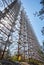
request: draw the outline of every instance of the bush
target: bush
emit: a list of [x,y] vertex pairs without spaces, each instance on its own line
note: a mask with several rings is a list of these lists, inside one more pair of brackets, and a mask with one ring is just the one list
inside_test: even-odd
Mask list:
[[38,65],[42,65],[39,61],[31,58],[29,60],[29,64]]
[[12,56],[11,59],[13,61],[17,61],[17,59],[18,61],[17,56]]

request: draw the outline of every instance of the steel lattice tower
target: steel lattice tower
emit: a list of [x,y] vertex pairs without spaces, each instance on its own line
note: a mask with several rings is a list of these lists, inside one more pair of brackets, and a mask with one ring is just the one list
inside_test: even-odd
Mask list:
[[[24,9],[22,8],[21,3],[19,0],[14,0],[13,3],[12,0],[11,1],[12,3],[9,6],[7,2],[6,3],[8,6],[3,11],[0,11],[0,48],[4,47],[3,51],[5,52],[6,47],[9,47],[12,46],[12,44],[14,44],[13,46],[11,49],[13,48],[13,50],[12,51],[14,50],[15,51],[16,50],[17,54],[18,54],[18,57],[21,56],[24,59],[34,58],[35,59],[41,60],[41,57],[39,56],[38,49],[40,49],[40,46],[38,41],[37,38],[36,38],[35,33],[33,31],[32,27],[31,27],[30,21],[28,20],[26,13],[25,13]],[[2,56],[3,58],[4,52]],[[16,32],[17,32],[17,35],[16,35]],[[17,36],[15,37],[15,35]],[[1,47],[1,45],[3,46]],[[18,46],[16,47],[16,45]],[[4,2],[3,2],[4,3]],[[5,5],[4,5],[5,6]],[[14,48],[13,48],[14,47]],[[16,48],[15,47],[16,47]],[[15,48],[15,49],[14,48]],[[37,58],[36,58],[37,57]]]

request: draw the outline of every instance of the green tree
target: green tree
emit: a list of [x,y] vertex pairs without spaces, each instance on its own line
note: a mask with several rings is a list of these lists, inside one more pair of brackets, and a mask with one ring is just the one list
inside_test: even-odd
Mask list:
[[38,12],[38,15],[41,20],[43,20],[44,18],[44,0],[41,0],[40,3],[42,6],[41,10]]
[[41,31],[43,36],[44,36],[44,28],[43,26]]
[[34,15],[35,17],[37,15],[42,21],[44,18],[44,0],[40,0],[40,3],[42,7],[38,12],[36,11]]

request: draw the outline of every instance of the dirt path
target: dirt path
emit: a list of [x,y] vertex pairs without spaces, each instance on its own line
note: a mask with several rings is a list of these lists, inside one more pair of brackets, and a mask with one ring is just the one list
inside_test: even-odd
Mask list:
[[25,62],[21,62],[21,65],[31,65]]

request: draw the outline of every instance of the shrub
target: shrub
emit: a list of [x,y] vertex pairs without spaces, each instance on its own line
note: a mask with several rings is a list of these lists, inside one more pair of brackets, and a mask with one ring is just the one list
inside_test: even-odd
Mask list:
[[29,64],[38,65],[44,65],[44,63],[35,59],[30,58],[28,62]]
[[11,59],[13,61],[17,61],[17,56],[12,56]]

